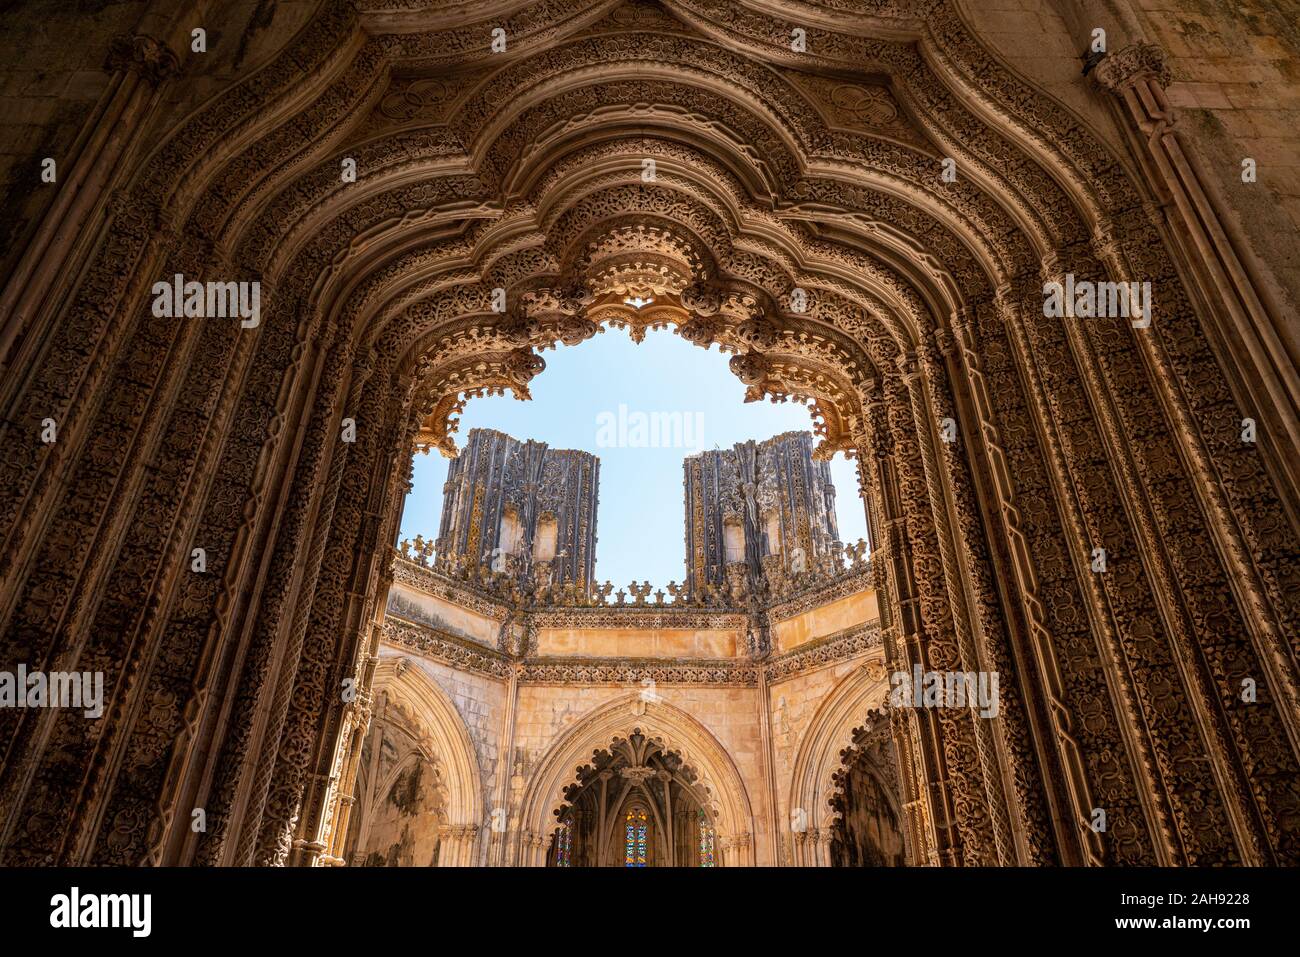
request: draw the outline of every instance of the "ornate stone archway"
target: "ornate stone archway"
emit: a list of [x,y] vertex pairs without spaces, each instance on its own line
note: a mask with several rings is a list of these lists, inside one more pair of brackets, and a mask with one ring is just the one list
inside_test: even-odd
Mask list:
[[868,713],[862,724],[853,730],[849,747],[842,750],[840,767],[832,773],[829,803],[832,809],[830,826],[818,834],[817,863],[843,867],[870,867],[903,866],[914,862],[909,856],[904,807],[900,796],[903,783],[898,774],[898,764],[890,721],[883,710],[878,709]]
[[[383,700],[384,708],[402,717],[405,728],[414,733],[417,751],[437,774],[437,786],[441,801],[438,865],[443,866],[467,866],[480,862],[480,834],[485,826],[482,780],[474,745],[453,702],[430,676],[407,658],[387,656],[378,663],[353,739],[340,753],[352,766],[338,769],[345,779],[359,782],[364,778],[362,741],[376,700]],[[324,851],[325,859],[344,863],[345,840],[365,836],[368,820],[351,821],[354,812],[364,817],[371,809],[363,805],[358,807],[354,789],[349,789],[336,804],[338,819],[329,821],[328,829],[333,845]],[[374,775],[384,770],[384,778],[369,782],[369,792],[383,799],[404,766],[399,763],[385,769],[377,745],[370,756]]]
[[[1284,429],[1255,447],[1240,442],[1241,392],[1202,333],[1218,323],[1207,291],[1190,292],[1176,213],[1161,213],[1133,158],[1113,152],[1062,106],[1003,69],[975,39],[952,0],[874,1],[850,30],[810,4],[807,52],[788,48],[785,4],[567,2],[493,11],[514,52],[493,59],[486,22],[328,0],[284,54],[195,113],[147,158],[120,171],[95,241],[68,247],[76,290],[32,289],[4,316],[6,430],[58,423],[57,443],[19,442],[0,468],[0,612],[5,660],[105,672],[112,697],[96,729],[52,713],[1,713],[0,859],[7,863],[314,863],[325,850],[362,709],[336,692],[347,679],[368,687],[409,456],[416,447],[452,450],[455,411],[487,389],[526,395],[547,347],[593,336],[598,324],[668,322],[693,343],[725,345],[751,397],[809,399],[824,452],[854,451],[868,502],[889,665],[1007,674],[997,723],[950,711],[911,711],[896,722],[900,753],[919,794],[917,839],[937,864],[1266,863],[1295,861],[1297,546]],[[1066,322],[1042,316],[1041,284],[1071,274],[1106,282],[1149,277],[1160,289],[1149,328],[1118,320]],[[259,325],[154,316],[151,284],[172,275],[262,283]],[[1108,56],[1096,74],[1131,106],[1162,77],[1150,53]],[[201,837],[184,825],[198,805],[212,823]],[[1104,837],[1086,824],[1100,805],[1114,824]],[[1266,690],[1247,708],[1237,693],[1247,678]],[[647,314],[623,300],[655,298]]]
[[[547,866],[685,867],[716,866],[721,859],[714,822],[716,803],[690,763],[636,726],[628,737],[615,737],[606,747],[593,752],[590,762],[577,770],[577,781],[565,787],[565,802],[555,820],[557,827],[545,852]],[[709,848],[707,858],[701,847]],[[524,834],[525,847],[530,837]]]
[[577,779],[577,770],[590,761],[593,753],[607,747],[613,738],[629,738],[637,729],[664,749],[679,753],[690,765],[696,777],[694,786],[706,799],[705,804],[716,828],[718,845],[728,866],[753,866],[756,826],[753,807],[741,776],[730,756],[710,731],[690,715],[667,702],[635,694],[610,700],[582,717],[558,739],[538,765],[525,788],[520,808],[518,843],[513,853],[514,863],[527,866],[542,866],[556,823],[556,812],[565,805],[565,789]]
[[[792,863],[799,866],[820,866],[825,864],[833,815],[827,801],[835,790],[833,778],[843,765],[843,752],[852,746],[854,731],[873,710],[881,708],[888,697],[891,682],[884,661],[874,657],[842,678],[821,704],[801,740],[794,766],[785,818],[785,824],[790,842]],[[903,831],[910,846],[924,846],[918,805],[915,795],[909,795],[907,804],[902,809],[907,825]]]

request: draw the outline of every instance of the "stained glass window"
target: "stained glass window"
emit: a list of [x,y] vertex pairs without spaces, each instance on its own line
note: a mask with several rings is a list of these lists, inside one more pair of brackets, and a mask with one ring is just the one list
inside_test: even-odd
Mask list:
[[699,846],[700,862],[700,867],[715,867],[714,851],[715,841],[715,829],[710,823],[704,810],[700,809],[698,813],[700,840]]
[[648,822],[646,810],[641,807],[633,807],[628,810],[626,817],[625,867],[647,867],[647,830]]
[[556,867],[571,867],[572,821],[564,821],[557,833],[556,840]]

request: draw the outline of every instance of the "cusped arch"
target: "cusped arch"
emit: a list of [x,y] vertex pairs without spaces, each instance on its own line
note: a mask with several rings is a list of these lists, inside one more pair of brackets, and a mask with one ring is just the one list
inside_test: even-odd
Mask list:
[[694,769],[707,796],[720,845],[727,848],[726,864],[751,866],[755,863],[753,807],[741,774],[727,750],[707,728],[688,713],[658,697],[645,701],[639,692],[620,696],[597,707],[558,737],[534,771],[524,791],[519,814],[520,840],[516,864],[542,863],[537,857],[555,826],[555,812],[564,804],[564,788],[576,779],[576,769],[590,762],[593,751],[608,747],[614,737],[627,737],[636,729],[678,753]]
[[[833,790],[832,777],[841,764],[841,751],[852,745],[853,731],[873,708],[880,708],[887,696],[889,681],[882,649],[877,649],[873,656],[840,680],[822,702],[801,739],[793,769],[789,793],[789,805],[781,826],[794,834],[813,833],[830,826],[833,816],[827,802]],[[815,863],[813,851],[800,841],[794,840],[794,864],[807,865]]]

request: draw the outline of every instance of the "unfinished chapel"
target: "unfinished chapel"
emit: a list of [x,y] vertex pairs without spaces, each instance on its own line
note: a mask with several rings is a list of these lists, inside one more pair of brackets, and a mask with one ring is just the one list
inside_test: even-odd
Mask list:
[[[1300,3],[1277,0],[29,0],[0,10],[0,866],[659,867],[1247,866],[1300,865]],[[475,400],[541,390],[554,350],[651,331],[722,352],[747,401],[806,404],[808,427],[681,455],[680,481],[645,519],[680,533],[682,577],[668,584],[602,580],[600,455],[460,421]],[[402,534],[418,456],[448,459],[438,528]],[[847,541],[835,516],[847,506],[866,514],[866,538]],[[828,463],[848,458],[857,481],[836,489]]]

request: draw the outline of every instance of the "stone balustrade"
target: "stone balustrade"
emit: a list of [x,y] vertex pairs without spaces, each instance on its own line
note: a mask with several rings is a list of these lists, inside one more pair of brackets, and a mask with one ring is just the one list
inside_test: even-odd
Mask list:
[[647,580],[617,587],[610,581],[588,583],[569,580],[555,581],[549,561],[530,561],[527,556],[511,554],[486,555],[481,563],[459,555],[438,555],[433,541],[419,536],[401,541],[396,550],[396,558],[436,573],[440,577],[484,591],[514,606],[577,608],[701,608],[729,610],[784,601],[792,597],[871,572],[868,545],[864,540],[836,545],[834,549],[812,559],[789,559],[779,554],[763,557],[761,576],[751,575],[744,561],[732,563],[725,567],[725,585],[705,582],[697,586],[671,581],[665,587],[656,587]]

